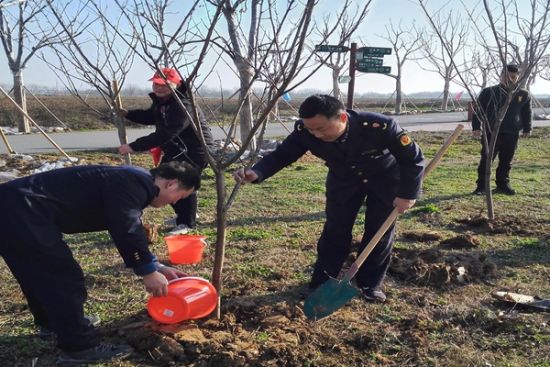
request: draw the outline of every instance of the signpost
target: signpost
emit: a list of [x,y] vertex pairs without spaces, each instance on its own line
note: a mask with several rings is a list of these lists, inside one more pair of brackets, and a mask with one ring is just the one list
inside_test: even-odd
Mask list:
[[350,50],[348,47],[341,45],[316,45],[315,50],[317,52],[339,52],[344,53],[349,51]]
[[[350,51],[351,51],[350,59],[348,91],[347,108],[353,108],[354,91],[355,81],[355,71],[367,73],[372,73],[389,74],[391,71],[391,67],[383,65],[383,57],[392,53],[392,48],[376,47],[363,47],[357,48],[357,43],[352,43]],[[322,46],[330,47],[327,45],[321,45],[317,46],[317,50]]]

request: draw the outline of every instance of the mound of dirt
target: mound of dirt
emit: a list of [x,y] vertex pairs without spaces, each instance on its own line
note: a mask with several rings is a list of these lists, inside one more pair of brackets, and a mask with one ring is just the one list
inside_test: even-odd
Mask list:
[[406,239],[414,241],[423,242],[436,241],[440,240],[443,236],[438,232],[434,231],[406,231],[402,233],[402,236]]
[[314,356],[314,349],[303,342],[311,334],[310,325],[299,307],[283,301],[267,305],[253,300],[247,297],[229,299],[222,307],[222,320],[206,319],[171,325],[160,325],[151,321],[146,321],[147,316],[142,314],[142,321],[134,322],[118,327],[118,335],[123,337],[139,353],[153,359],[156,366],[171,366],[178,363],[182,363],[200,366],[228,366],[269,365],[302,366]]
[[470,234],[463,234],[441,241],[440,244],[443,247],[451,248],[456,249],[460,249],[475,248],[479,246],[480,242],[478,238]]
[[482,281],[496,276],[497,266],[493,263],[488,261],[484,255],[476,254],[446,254],[437,249],[432,249],[423,251],[413,250],[396,249],[393,254],[392,262],[389,269],[389,273],[402,280],[420,285],[432,286],[439,288],[459,284]]
[[546,234],[547,225],[542,219],[538,220],[533,218],[503,217],[491,219],[481,216],[477,216],[475,217],[469,217],[457,220],[460,223],[470,229],[480,233],[486,233],[486,232],[498,234],[521,235],[525,235]]

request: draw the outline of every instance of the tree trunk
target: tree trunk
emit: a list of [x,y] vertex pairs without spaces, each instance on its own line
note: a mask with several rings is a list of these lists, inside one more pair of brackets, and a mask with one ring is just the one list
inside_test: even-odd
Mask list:
[[487,206],[487,214],[489,219],[494,219],[494,208],[492,194],[490,187],[491,183],[492,158],[496,143],[496,139],[499,134],[492,134],[490,141],[487,141],[487,136],[488,135],[484,134],[482,141],[485,146],[485,151],[487,152],[485,162],[485,167],[486,167],[484,175],[485,185],[486,202]]
[[338,81],[340,74],[340,69],[336,68],[334,68],[332,69],[333,89],[333,96],[338,99],[341,100],[341,91],[339,85],[339,81]]
[[443,94],[443,98],[441,108],[443,111],[447,111],[448,107],[449,94],[450,84],[450,80],[449,78],[445,78],[444,89]]
[[399,74],[399,72],[396,78],[396,91],[395,110],[395,114],[397,114],[397,115],[401,113],[402,103],[402,93],[401,78]]
[[[21,108],[21,109],[27,113],[26,95],[24,90],[24,86],[22,70],[20,69],[14,73],[14,99]],[[26,133],[31,133],[30,124],[27,118],[23,113],[19,113],[17,121],[18,127],[19,132]]]
[[218,299],[216,311],[216,316],[219,320],[221,313],[220,309],[221,305],[222,275],[225,253],[225,244],[227,225],[227,213],[225,209],[226,192],[225,189],[225,179],[223,170],[214,168],[216,183],[217,198],[216,213],[216,235],[215,256],[212,277],[212,282],[218,293]]
[[[249,89],[252,79],[253,72],[251,67],[244,61],[238,62],[238,66],[240,77],[240,96],[239,100],[243,103],[239,115],[240,121],[239,125],[240,129],[241,142],[244,143],[249,136],[253,123],[253,113],[251,97],[251,92]],[[256,137],[253,137],[250,142],[247,148],[252,152],[256,147]]]

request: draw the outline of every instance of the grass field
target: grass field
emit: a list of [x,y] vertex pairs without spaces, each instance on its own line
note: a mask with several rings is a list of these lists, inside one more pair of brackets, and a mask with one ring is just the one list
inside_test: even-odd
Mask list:
[[[550,333],[548,313],[530,312],[513,305],[496,301],[491,294],[495,291],[504,290],[550,298],[550,184],[550,128],[535,129],[531,138],[520,141],[511,176],[517,195],[512,197],[495,194],[495,222],[477,218],[485,212],[484,198],[470,195],[475,185],[475,170],[479,157],[479,145],[465,133],[450,150],[440,165],[425,182],[424,195],[413,209],[399,218],[393,262],[385,286],[388,303],[372,305],[356,298],[329,318],[316,322],[307,321],[302,312],[303,296],[315,258],[315,246],[324,221],[324,180],[327,168],[316,158],[308,156],[262,184],[244,186],[230,212],[222,297],[222,317],[185,322],[177,328],[163,328],[150,322],[145,309],[147,297],[140,280],[124,267],[106,232],[65,236],[85,272],[89,293],[86,312],[100,316],[103,322],[99,329],[106,340],[131,344],[136,350],[130,359],[101,366],[458,366],[550,366]],[[4,263],[0,260],[0,359],[2,366],[52,366],[58,353],[53,342],[39,340],[20,290]],[[206,169],[199,198],[199,232],[215,239],[215,192],[212,172]],[[147,209],[143,221],[160,225],[160,236],[152,246],[163,262],[167,260],[165,247],[162,241],[163,221],[171,215],[171,209]],[[414,133],[427,158],[431,158],[448,134],[442,133]],[[209,278],[212,269],[214,244],[210,245],[201,264],[180,267],[189,273]],[[119,157],[103,153],[77,154],[88,162],[119,164]],[[136,156],[137,165],[150,166],[150,157]],[[357,219],[354,236],[360,238],[363,216]],[[456,272],[461,266],[468,271],[461,282]]]

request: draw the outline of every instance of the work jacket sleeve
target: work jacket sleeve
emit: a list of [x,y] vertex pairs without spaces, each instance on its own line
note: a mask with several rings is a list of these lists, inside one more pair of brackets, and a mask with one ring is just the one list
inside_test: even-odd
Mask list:
[[425,162],[423,154],[419,146],[413,140],[407,132],[401,129],[402,128],[393,121],[386,131],[387,145],[390,152],[396,159],[399,169],[400,179],[396,196],[405,199],[416,199],[420,196],[422,184],[422,180],[425,166]]
[[477,131],[481,130],[483,125],[482,121],[487,118],[487,109],[489,101],[489,89],[486,88],[481,91],[476,102],[474,109],[474,113],[472,117],[472,130]]
[[143,109],[137,109],[129,110],[125,118],[133,122],[144,125],[155,125],[155,119],[152,106],[150,108],[145,110]]
[[303,131],[297,130],[296,127],[299,123],[295,124],[295,130],[288,136],[283,141],[275,150],[263,158],[251,168],[258,173],[259,177],[254,183],[258,183],[272,176],[285,167],[293,163],[306,153],[308,149],[303,142]]
[[157,269],[154,263],[155,258],[148,248],[148,240],[142,224],[141,217],[143,208],[148,204],[147,191],[140,182],[121,182],[117,181],[111,184],[104,196],[106,201],[105,212],[107,228],[126,266],[132,268],[136,274],[142,276],[153,272]]
[[523,130],[524,133],[528,133],[531,132],[532,128],[532,103],[531,94],[527,92],[527,98],[526,102],[522,107],[521,114],[521,118]]

